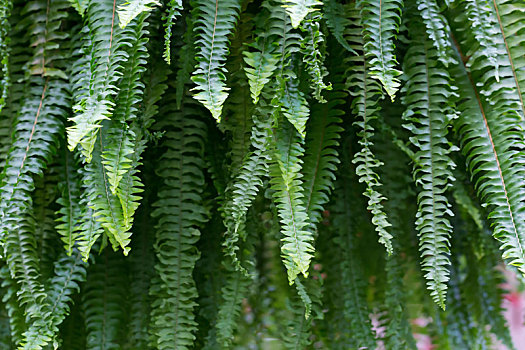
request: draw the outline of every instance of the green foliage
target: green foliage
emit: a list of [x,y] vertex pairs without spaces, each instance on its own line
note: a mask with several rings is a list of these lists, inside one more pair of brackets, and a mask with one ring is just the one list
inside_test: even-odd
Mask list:
[[[125,350],[174,349],[416,349],[414,333],[427,334],[438,349],[489,349],[498,341],[513,348],[502,306],[504,280],[525,275],[525,194],[524,175],[525,77],[523,4],[516,0],[439,1],[435,0],[190,0],[0,0],[0,349],[120,349]],[[503,275],[503,260],[511,265]],[[431,320],[422,326],[415,319]]]
[[446,283],[449,279],[449,239],[452,232],[452,227],[448,218],[453,215],[445,193],[454,180],[452,170],[455,166],[449,155],[456,147],[450,145],[446,137],[451,121],[456,117],[451,105],[452,88],[450,87],[451,79],[444,66],[437,60],[439,53],[428,41],[415,38],[412,42],[405,61],[405,70],[408,80],[405,88],[407,93],[403,102],[408,106],[402,118],[407,122],[404,126],[411,132],[410,141],[417,150],[414,155],[415,168],[413,174],[415,182],[420,188],[418,196],[418,208],[416,224],[418,229],[423,269],[432,298],[440,307],[445,308]]
[[199,17],[196,22],[195,31],[199,34],[196,41],[197,47],[197,65],[192,77],[196,85],[194,89],[198,92],[193,96],[206,107],[217,121],[220,122],[224,102],[228,96],[228,88],[225,83],[225,75],[226,71],[224,67],[225,60],[228,53],[228,35],[233,31],[240,6],[240,0],[215,0],[215,2],[204,0],[196,0],[196,4],[199,11]]

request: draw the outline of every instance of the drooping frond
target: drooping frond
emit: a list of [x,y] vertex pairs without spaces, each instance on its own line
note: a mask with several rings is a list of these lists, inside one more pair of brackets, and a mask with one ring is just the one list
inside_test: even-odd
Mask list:
[[228,37],[234,29],[240,6],[240,0],[217,0],[213,1],[205,0],[197,0],[196,4],[199,11],[199,17],[195,25],[195,30],[198,34],[197,45],[197,66],[192,78],[196,85],[194,89],[197,93],[193,96],[206,107],[217,121],[220,122],[224,102],[228,96],[228,88],[225,83],[225,76],[226,70],[224,67],[226,57],[229,51],[228,46],[229,41]]
[[[80,283],[85,281],[87,264],[82,261],[81,254],[76,250],[73,255],[68,255],[63,251],[55,264],[54,275],[48,282],[48,289],[47,287],[50,317],[49,321],[42,323],[33,323],[24,334],[24,339],[22,342],[22,346],[27,349],[38,350],[42,349],[48,344],[52,344],[56,347],[60,342],[58,338],[59,329],[58,328],[62,323],[68,314],[72,301],[72,295],[80,290]],[[42,334],[49,334],[49,339],[42,340]]]
[[[511,78],[515,83],[518,93],[519,101],[524,118],[525,118],[525,58],[519,53],[523,44],[523,40],[521,36],[523,32],[524,25],[522,21],[517,20],[522,16],[525,10],[521,4],[513,0],[492,0],[495,15],[508,59],[510,64]],[[490,37],[493,41],[495,36]],[[503,75],[504,71],[499,73]]]
[[194,319],[195,298],[197,293],[192,275],[199,253],[195,245],[200,235],[199,227],[207,220],[206,211],[202,204],[202,193],[204,181],[203,166],[203,145],[206,127],[199,116],[203,111],[187,97],[180,112],[175,110],[173,102],[167,105],[159,114],[167,116],[159,121],[159,126],[166,130],[163,145],[165,149],[157,173],[163,181],[158,194],[158,200],[153,205],[155,209],[152,214],[157,220],[154,248],[157,260],[155,267],[157,275],[152,282],[150,293],[155,299],[152,305],[150,329],[155,348],[162,349],[189,349],[195,338],[196,323]]
[[194,25],[197,11],[193,10],[190,16],[186,16],[186,30],[184,34],[182,47],[178,51],[178,65],[179,69],[177,71],[175,83],[177,108],[181,109],[182,102],[187,90],[187,85],[190,81],[195,64],[195,55],[196,49],[194,41],[195,41]]
[[262,115],[254,115],[254,125],[252,129],[251,142],[253,150],[245,156],[239,170],[226,188],[224,209],[224,223],[226,228],[224,244],[225,252],[232,260],[234,267],[240,270],[245,270],[240,265],[240,261],[237,257],[237,251],[239,248],[237,245],[239,238],[246,239],[245,225],[247,213],[263,183],[263,179],[268,175],[268,164],[270,160],[266,151],[270,143],[270,134],[271,120],[262,101],[257,113]]
[[279,129],[275,130],[271,144],[271,149],[273,161],[270,166],[271,186],[274,192],[274,197],[281,222],[282,242],[281,250],[283,262],[287,270],[289,283],[293,284],[298,275],[302,274],[307,278],[310,262],[313,256],[314,248],[312,244],[314,239],[312,233],[308,231],[310,223],[303,201],[301,174],[302,162],[300,158],[304,153],[300,136],[290,123],[282,118]]
[[159,6],[160,4],[158,0],[130,0],[119,6],[117,11],[119,19],[119,24],[121,28],[125,28],[133,19],[139,15],[144,12],[151,11],[155,6]]
[[73,124],[67,128],[68,140],[68,146],[71,152],[80,144],[82,148],[81,151],[87,162],[90,162],[102,121],[110,118],[112,114],[114,105],[114,99],[119,90],[117,82],[122,74],[122,62],[126,61],[128,56],[124,47],[129,41],[131,37],[126,34],[129,28],[123,29],[117,25],[117,6],[120,1],[114,0],[105,0],[103,1],[91,2],[87,8],[87,30],[89,30],[89,42],[86,38],[86,51],[90,51],[93,60],[89,63],[89,81],[84,83],[89,85],[82,99],[76,107],[75,116],[70,118]]
[[[0,211],[3,217],[1,225],[0,241],[3,245],[1,254],[6,258],[11,276],[16,282],[18,288],[17,295],[20,307],[24,309],[27,316],[26,323],[46,323],[50,316],[44,288],[39,277],[39,266],[35,230],[35,223],[32,213],[32,202],[31,193],[34,188],[33,176],[41,175],[58,147],[65,117],[69,103],[65,73],[61,69],[63,65],[64,53],[57,50],[60,45],[66,45],[67,34],[60,32],[60,26],[66,15],[67,2],[58,0],[51,2],[34,1],[24,14],[32,27],[30,31],[33,50],[33,56],[27,68],[30,73],[26,81],[24,96],[14,121],[13,142],[5,166],[0,189],[1,196]],[[36,341],[43,342],[51,335],[47,332],[42,332]]]
[[[177,17],[180,16],[181,12],[183,8],[182,0],[171,0],[167,5],[167,10],[163,18],[165,31],[164,40],[164,51],[163,56],[165,60],[168,64],[171,64],[171,45],[172,29]],[[188,30],[187,33],[193,32],[192,30]]]
[[324,54],[323,49],[324,35],[320,29],[321,15],[318,11],[307,16],[300,29],[305,33],[305,35],[301,44],[301,52],[303,55],[303,61],[306,66],[306,70],[310,76],[314,97],[320,102],[327,102],[321,94],[322,90],[331,90],[332,86],[331,83],[325,83],[324,80],[328,73],[323,63]]
[[422,259],[422,266],[432,298],[441,307],[445,309],[446,283],[449,279],[449,239],[452,229],[448,217],[453,216],[445,193],[454,180],[452,170],[455,166],[449,155],[454,148],[449,143],[446,137],[451,120],[456,117],[451,107],[453,93],[450,76],[444,66],[437,61],[438,51],[428,41],[415,38],[412,42],[404,66],[409,80],[406,89],[407,94],[404,99],[407,109],[403,115],[406,124],[403,126],[411,132],[411,142],[417,150],[415,154],[415,166],[413,174],[416,184],[420,186],[418,197],[418,210],[416,223],[419,234],[419,243]]
[[343,91],[344,85],[340,83],[334,83],[334,91],[327,94],[328,103],[323,104],[317,103],[312,106],[311,117],[308,126],[308,131],[305,144],[305,152],[303,169],[304,177],[303,187],[304,205],[311,223],[315,225],[321,222],[324,206],[328,203],[330,194],[333,188],[337,166],[340,162],[339,158],[338,149],[340,136],[343,130],[341,126],[342,121],[341,117],[344,113],[341,108],[344,103],[344,98],[346,94]]
[[500,79],[499,74],[500,66],[498,56],[498,40],[494,40],[497,30],[495,18],[493,15],[493,10],[489,0],[465,0],[465,13],[464,15],[469,22],[476,41],[480,44],[476,54],[483,55],[490,63],[494,69],[493,74],[498,82]]
[[86,350],[105,349],[120,349],[123,338],[125,334],[124,330],[126,305],[125,300],[122,296],[127,294],[127,284],[125,267],[122,255],[105,249],[102,255],[98,256],[95,263],[88,270],[87,279],[85,285],[83,286],[82,303],[83,312],[85,316],[86,340]]
[[277,68],[278,59],[277,54],[277,48],[272,40],[272,35],[269,31],[269,24],[266,20],[266,15],[267,11],[262,11],[256,21],[256,37],[254,42],[249,46],[250,50],[246,50],[243,52],[246,65],[244,68],[249,83],[251,95],[254,104],[258,104],[259,96],[264,89],[265,85],[269,83],[274,72]]
[[394,50],[395,48],[394,40],[398,32],[401,18],[400,18],[403,5],[403,0],[358,0],[356,6],[360,9],[361,17],[361,24],[363,28],[364,46],[365,56],[368,63],[370,73],[372,77],[379,80],[393,101],[400,84],[398,76],[402,73],[394,67],[397,63]]
[[82,213],[82,209],[80,205],[81,191],[81,186],[80,177],[78,172],[79,168],[78,162],[73,155],[64,147],[60,158],[61,170],[59,173],[61,180],[59,183],[60,196],[56,202],[61,206],[57,213],[57,222],[56,229],[61,237],[65,249],[68,255],[71,255],[76,242],[79,238],[79,225]]
[[292,27],[296,29],[300,26],[306,16],[310,13],[320,9],[316,7],[324,4],[318,0],[283,0],[283,5],[286,9],[286,11],[289,15],[291,20]]
[[445,18],[440,13],[436,0],[417,0],[417,9],[425,26],[428,39],[430,40],[437,51],[437,58],[447,67],[450,60],[450,44],[448,38],[449,29]]
[[[493,223],[494,237],[501,242],[504,258],[509,260],[509,264],[517,266],[523,273],[525,262],[525,252],[523,248],[525,241],[523,224],[520,219],[525,209],[525,193],[520,183],[515,181],[515,177],[520,177],[524,170],[520,160],[520,153],[524,146],[522,138],[517,132],[519,117],[512,105],[512,100],[499,99],[493,102],[489,102],[484,98],[475,82],[473,74],[466,71],[463,61],[458,57],[459,62],[454,68],[453,73],[459,89],[460,99],[458,103],[459,117],[455,123],[455,129],[461,141],[461,148],[466,157],[467,167],[473,179],[479,198],[490,210],[489,218]],[[490,86],[485,86],[484,89],[504,88],[493,79]]]
[[375,130],[372,123],[379,117],[380,109],[379,103],[383,96],[380,84],[372,79],[369,65],[364,56],[364,45],[360,34],[361,28],[357,20],[357,10],[348,9],[348,17],[353,26],[348,28],[345,37],[353,49],[362,55],[348,57],[345,61],[349,67],[347,71],[346,86],[353,98],[352,105],[352,112],[358,118],[354,124],[358,130],[359,144],[362,148],[355,153],[352,161],[356,165],[356,172],[360,182],[367,184],[364,194],[368,199],[368,209],[372,214],[372,221],[379,236],[379,242],[385,246],[388,254],[392,254],[393,250],[391,241],[393,237],[389,230],[390,224],[383,208],[383,203],[386,198],[376,189],[382,185],[376,169],[383,165],[375,156],[372,149]]

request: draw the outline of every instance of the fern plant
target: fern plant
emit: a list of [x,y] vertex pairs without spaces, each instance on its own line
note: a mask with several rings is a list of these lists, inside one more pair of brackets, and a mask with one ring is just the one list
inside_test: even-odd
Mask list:
[[[129,350],[170,349],[416,349],[415,333],[428,334],[439,349],[487,349],[500,342],[510,349],[514,347],[502,309],[504,278],[524,281],[525,267],[525,139],[524,6],[519,0],[191,0],[0,0],[0,349],[124,349]],[[423,318],[430,321],[422,327],[411,321]]]

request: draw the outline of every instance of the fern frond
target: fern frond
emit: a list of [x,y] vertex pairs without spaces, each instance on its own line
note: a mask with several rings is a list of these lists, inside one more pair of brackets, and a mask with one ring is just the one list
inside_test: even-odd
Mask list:
[[195,338],[196,323],[194,319],[195,298],[197,293],[192,274],[196,262],[200,255],[195,245],[200,235],[199,227],[207,220],[206,211],[202,204],[202,194],[204,182],[203,165],[203,150],[206,126],[197,116],[201,114],[201,110],[188,98],[183,105],[182,111],[176,111],[173,104],[167,104],[166,109],[160,113],[170,116],[159,122],[166,131],[163,144],[165,151],[161,157],[162,161],[157,169],[157,173],[163,181],[157,200],[154,204],[155,210],[151,213],[157,220],[154,249],[158,260],[155,266],[158,275],[152,281],[150,293],[155,299],[152,307],[150,329],[155,348],[162,349],[187,349],[191,347]]
[[[466,157],[467,167],[473,179],[479,197],[483,204],[489,207],[490,212],[489,218],[493,223],[493,236],[500,241],[504,259],[509,259],[508,263],[517,267],[525,273],[525,252],[523,248],[525,241],[524,233],[525,228],[519,218],[525,210],[525,194],[520,183],[513,180],[522,175],[524,170],[521,164],[521,153],[524,146],[521,135],[518,130],[519,117],[510,101],[501,98],[490,102],[483,98],[474,80],[474,75],[466,71],[464,63],[460,60],[458,65],[454,66],[453,72],[459,89],[460,99],[458,106],[460,116],[455,123],[454,127],[461,141],[461,148]],[[493,80],[492,84],[484,87],[484,89],[492,89],[501,84]]]
[[303,21],[304,18],[310,13],[319,10],[316,6],[320,6],[324,4],[318,0],[284,0],[282,5],[286,10],[290,17],[292,26],[295,30],[299,27]]
[[[87,264],[82,261],[80,252],[76,251],[74,255],[67,255],[64,251],[55,264],[54,275],[48,282],[47,292],[50,309],[50,320],[45,323],[34,323],[24,332],[22,344],[25,349],[37,350],[44,349],[47,344],[52,344],[56,348],[60,342],[59,337],[59,327],[67,316],[72,302],[72,295],[80,290],[80,283],[85,281],[86,275]],[[49,334],[49,338],[44,341],[40,338],[42,334]]]
[[126,305],[122,297],[127,291],[127,287],[126,272],[124,264],[123,257],[110,250],[106,249],[101,256],[98,256],[95,263],[88,269],[87,279],[83,289],[81,304],[85,317],[86,339],[86,350],[105,349],[120,349],[122,340],[124,335],[124,326]]
[[[31,193],[34,189],[33,176],[42,175],[43,171],[58,148],[60,135],[63,131],[63,123],[69,104],[67,85],[64,81],[64,73],[60,69],[64,56],[55,49],[65,44],[66,35],[60,31],[60,26],[66,15],[67,2],[58,0],[50,2],[31,2],[28,11],[23,14],[27,17],[26,24],[33,26],[28,30],[32,35],[33,57],[28,66],[29,75],[25,88],[25,96],[16,116],[13,137],[14,142],[9,152],[0,187],[1,198],[0,203],[0,211],[3,217],[1,225],[0,240],[3,245],[2,252],[6,259],[12,277],[16,282],[19,289],[17,295],[20,307],[25,309],[28,323],[46,323],[50,316],[48,310],[45,290],[41,282],[35,233],[35,223],[31,213],[32,209]],[[49,333],[42,331],[38,341],[44,341],[49,337]]]
[[[372,123],[379,117],[380,109],[379,102],[383,96],[380,84],[375,80],[371,79],[368,63],[362,55],[357,55],[344,60],[349,67],[347,71],[346,86],[349,91],[350,95],[354,97],[352,104],[352,112],[358,118],[354,125],[358,130],[359,144],[362,148],[355,153],[352,161],[356,165],[356,172],[360,182],[367,184],[364,194],[368,199],[368,209],[372,214],[372,221],[379,236],[379,242],[385,246],[388,254],[392,254],[393,250],[391,241],[393,237],[389,230],[390,224],[383,208],[383,202],[387,198],[376,189],[382,185],[380,178],[375,169],[384,164],[375,157],[372,148],[375,131]],[[353,26],[348,28],[345,36],[352,48],[358,52],[364,52],[363,41],[359,32],[361,28],[358,23],[357,11],[349,8],[347,17]]]
[[422,266],[432,298],[441,308],[445,309],[446,283],[449,279],[449,239],[452,229],[448,217],[453,216],[445,193],[454,180],[452,170],[455,165],[448,154],[456,148],[450,145],[446,137],[450,123],[455,117],[451,105],[454,92],[450,86],[451,79],[443,65],[437,62],[438,52],[427,41],[414,39],[405,60],[405,71],[409,79],[406,88],[407,94],[403,102],[408,106],[402,118],[407,122],[404,126],[412,133],[411,141],[417,149],[415,156],[414,181],[421,187],[418,197],[418,210],[416,224],[419,232],[420,250],[422,258]]
[[[492,3],[495,12],[495,16],[498,23],[506,53],[510,64],[511,76],[515,83],[523,116],[525,117],[525,75],[524,71],[525,65],[525,60],[519,52],[523,44],[523,40],[521,36],[524,26],[522,21],[516,20],[525,13],[525,8],[513,0],[493,0]],[[494,36],[491,38],[494,40]]]
[[477,50],[477,54],[483,55],[490,63],[494,69],[493,73],[497,82],[500,80],[500,70],[498,54],[498,41],[493,39],[497,33],[496,21],[493,15],[493,10],[489,0],[465,0],[465,16],[469,23],[476,41],[480,44]]
[[61,206],[57,213],[56,225],[56,229],[60,236],[64,245],[67,255],[71,255],[76,242],[79,238],[79,223],[81,218],[82,210],[80,205],[81,191],[81,184],[78,171],[79,167],[77,161],[72,154],[65,147],[62,149],[61,166],[61,170],[59,173],[61,180],[58,185],[61,195],[56,202]]
[[117,0],[103,0],[105,1],[90,2],[86,15],[89,32],[89,41],[85,39],[93,59],[89,64],[89,88],[82,97],[81,102],[77,107],[76,115],[68,119],[74,123],[67,128],[68,142],[68,147],[72,152],[80,144],[82,153],[88,163],[90,163],[97,138],[97,134],[101,126],[102,121],[110,119],[115,104],[114,99],[119,90],[117,82],[122,75],[122,69],[121,62],[127,61],[128,55],[124,47],[133,38],[126,33],[130,28],[122,29],[117,25]]
[[125,28],[133,19],[142,13],[150,11],[156,6],[160,6],[159,0],[130,0],[119,6],[117,11],[119,19],[119,24],[121,28]]
[[437,52],[438,59],[447,67],[450,60],[451,60],[450,53],[450,44],[448,38],[449,29],[445,18],[440,13],[439,7],[435,0],[416,0],[417,8],[424,24],[426,28],[427,37],[432,43]]
[[191,80],[191,76],[196,62],[195,58],[196,52],[194,27],[197,15],[197,11],[193,9],[192,14],[186,17],[186,30],[183,36],[183,46],[178,51],[178,68],[175,83],[177,108],[180,110],[184,96],[187,92],[187,87]]
[[[336,199],[330,208],[331,216],[333,215],[333,236],[330,247],[337,247],[338,251],[327,257],[328,261],[333,261],[337,272],[327,283],[333,283],[336,289],[326,291],[332,295],[332,301],[337,308],[334,312],[341,313],[343,331],[340,335],[343,348],[347,348],[350,343],[352,348],[376,348],[376,343],[371,321],[369,317],[370,311],[366,298],[367,282],[364,278],[363,269],[358,257],[355,233],[357,216],[363,215],[358,211],[359,203],[356,199],[360,197],[351,190],[348,181],[340,178],[336,184],[336,188],[334,192]],[[346,166],[341,170],[351,172],[348,165],[351,164],[349,156],[344,152],[342,164]],[[344,290],[346,293],[338,293],[337,290]]]
[[314,92],[314,97],[320,102],[324,103],[326,101],[320,93],[324,90],[331,90],[332,86],[331,83],[326,84],[323,80],[327,75],[328,73],[323,63],[324,59],[323,46],[324,36],[320,28],[321,14],[317,12],[307,16],[305,20],[301,26],[301,30],[306,34],[301,44],[301,52],[303,55],[303,61],[306,66],[306,71],[309,73]]
[[252,129],[251,144],[253,147],[253,151],[246,155],[239,170],[232,181],[228,184],[225,196],[226,200],[223,206],[224,214],[224,222],[226,229],[225,237],[223,245],[225,249],[225,253],[234,260],[232,261],[236,269],[245,271],[237,257],[237,253],[238,248],[237,244],[239,237],[245,240],[246,238],[245,226],[247,213],[263,183],[263,178],[268,175],[268,164],[270,160],[266,151],[270,143],[270,135],[271,119],[268,113],[264,113],[264,102],[261,101],[257,114],[253,116],[254,125]]
[[243,52],[246,65],[244,69],[248,78],[252,98],[254,104],[257,104],[259,100],[259,96],[277,68],[278,59],[276,56],[277,47],[271,40],[269,33],[267,32],[268,26],[266,22],[266,16],[262,16],[266,12],[262,12],[257,21],[257,36],[254,43],[249,46],[256,51],[249,51],[247,50]]
[[195,30],[198,34],[197,44],[197,66],[192,78],[196,85],[193,90],[198,92],[193,97],[203,104],[211,113],[216,120],[220,123],[223,105],[228,95],[228,88],[225,83],[225,75],[226,71],[224,64],[229,51],[228,46],[229,41],[228,36],[233,32],[240,7],[240,0],[217,0],[213,1],[205,0],[197,0],[196,3],[199,10],[199,17],[196,23]]
[[394,67],[397,63],[395,55],[395,47],[394,40],[398,32],[401,19],[401,15],[403,3],[403,0],[359,0],[356,4],[357,8],[360,8],[361,18],[361,24],[363,28],[364,48],[365,56],[369,66],[369,70],[372,77],[379,80],[392,100],[394,100],[396,93],[400,86],[398,76],[402,73]]
[[[164,40],[164,49],[163,56],[168,65],[171,64],[171,43],[172,29],[174,24],[177,17],[181,15],[183,8],[182,0],[171,0],[167,5],[168,8],[167,11],[163,17],[165,31]],[[185,32],[188,35],[194,31],[189,29]]]
[[274,198],[281,221],[282,243],[281,249],[283,262],[287,270],[289,283],[293,284],[298,275],[302,274],[307,278],[310,262],[313,256],[314,248],[312,244],[314,239],[312,233],[308,231],[310,223],[303,201],[301,174],[302,163],[300,159],[304,152],[300,136],[290,123],[283,119],[279,128],[274,131],[271,149],[273,161],[270,167],[270,183],[274,193]]
[[329,196],[333,188],[333,183],[335,179],[335,172],[340,161],[338,151],[339,141],[343,129],[341,126],[342,121],[341,116],[345,114],[341,108],[345,102],[344,98],[346,94],[342,92],[344,85],[337,83],[334,86],[334,91],[327,94],[328,102],[325,104],[317,103],[312,106],[311,117],[308,126],[308,131],[305,144],[305,152],[303,170],[304,177],[303,184],[304,205],[311,223],[315,225],[321,221],[323,208],[329,202]]
[[16,294],[18,290],[16,283],[10,276],[10,272],[7,265],[3,265],[0,269],[0,277],[2,281],[1,285],[0,285],[2,293],[2,303],[4,304],[9,320],[9,327],[11,342],[7,349],[11,349],[13,345],[19,344],[22,340],[22,334],[27,328],[25,310],[19,305]]

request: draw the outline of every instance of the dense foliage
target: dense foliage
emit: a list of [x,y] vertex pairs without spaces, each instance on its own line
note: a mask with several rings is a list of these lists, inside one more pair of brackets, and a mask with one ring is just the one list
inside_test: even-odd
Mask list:
[[[326,349],[415,349],[414,333],[428,334],[439,349],[486,349],[497,341],[513,348],[501,310],[503,269],[521,278],[525,270],[525,4],[518,0],[49,0],[0,0],[0,349],[30,349]],[[428,318],[427,326],[415,326],[412,319]]]

